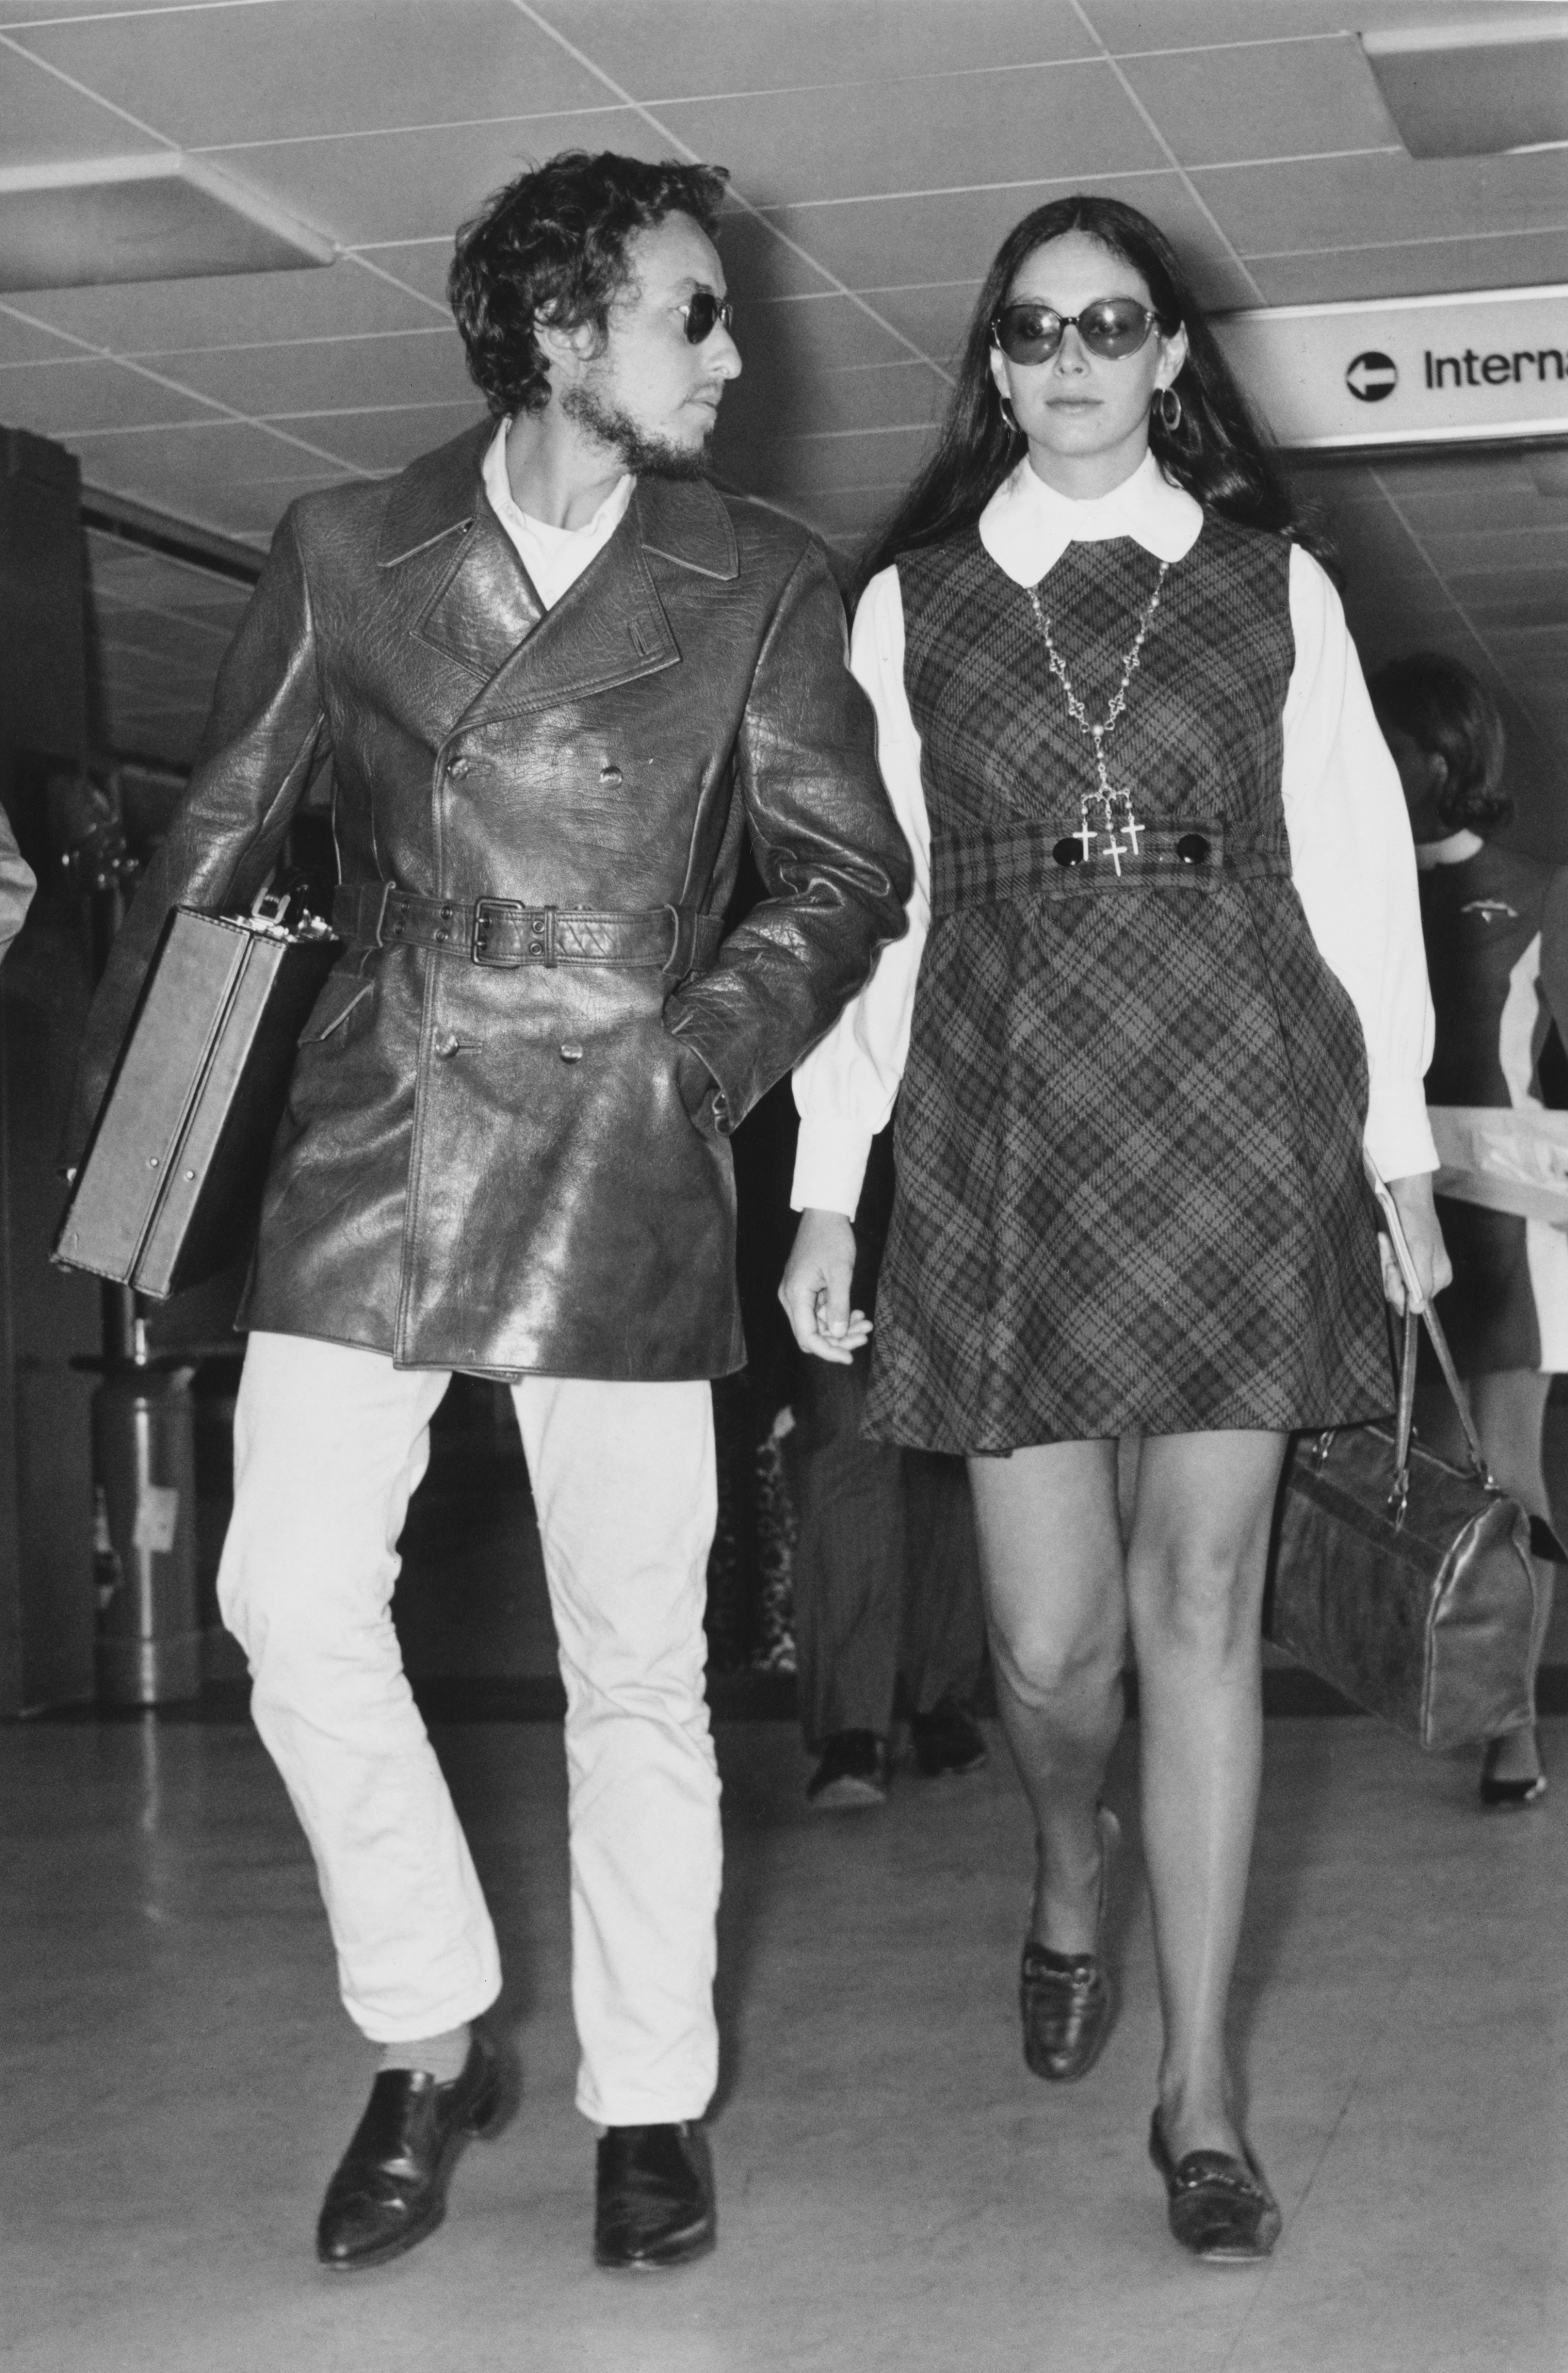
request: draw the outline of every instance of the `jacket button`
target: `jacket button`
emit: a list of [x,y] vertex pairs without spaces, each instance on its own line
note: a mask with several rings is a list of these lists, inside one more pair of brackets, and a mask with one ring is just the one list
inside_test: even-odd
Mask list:
[[563,1061],[568,1063],[576,1063],[583,1060],[584,1049],[580,1043],[573,1041],[563,1042],[560,1047],[560,1057]]
[[448,761],[446,770],[449,778],[460,779],[470,771],[470,762],[466,757],[458,756]]
[[434,1051],[439,1058],[447,1059],[455,1056],[460,1050],[461,1041],[455,1034],[448,1032],[438,1036],[434,1043]]
[[623,780],[623,776],[620,768],[612,764],[606,764],[600,770],[600,779],[603,783],[612,786],[620,784]]
[[1206,863],[1211,854],[1211,842],[1201,834],[1194,832],[1182,836],[1176,844],[1176,854],[1181,862],[1190,865],[1200,865]]

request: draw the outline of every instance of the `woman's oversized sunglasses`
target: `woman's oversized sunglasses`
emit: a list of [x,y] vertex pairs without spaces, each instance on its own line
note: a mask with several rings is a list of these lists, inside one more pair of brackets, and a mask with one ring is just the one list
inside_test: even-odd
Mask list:
[[680,307],[686,342],[695,347],[704,344],[720,323],[728,332],[732,321],[732,304],[729,299],[720,300],[711,290],[698,289]]
[[1044,303],[1022,300],[1006,305],[992,319],[989,326],[992,342],[1013,362],[1027,366],[1049,361],[1059,351],[1066,327],[1075,327],[1085,348],[1096,356],[1117,360],[1141,349],[1154,327],[1164,327],[1156,311],[1129,298],[1111,298],[1092,302],[1076,316],[1064,316]]

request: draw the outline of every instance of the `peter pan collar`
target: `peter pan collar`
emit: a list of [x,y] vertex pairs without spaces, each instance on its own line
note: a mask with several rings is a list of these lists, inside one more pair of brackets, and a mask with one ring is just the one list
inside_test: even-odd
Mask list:
[[1071,543],[1131,538],[1162,561],[1173,563],[1184,557],[1197,541],[1203,524],[1203,510],[1193,497],[1165,477],[1153,453],[1147,453],[1137,470],[1106,496],[1077,501],[1048,486],[1030,467],[1026,455],[987,504],[977,525],[983,547],[1000,568],[1020,585],[1034,585],[1055,567]]

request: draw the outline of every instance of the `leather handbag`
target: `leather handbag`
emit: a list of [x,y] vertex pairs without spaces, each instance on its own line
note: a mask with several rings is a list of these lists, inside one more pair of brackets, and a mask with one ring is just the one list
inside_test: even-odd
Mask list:
[[[1540,1610],[1527,1514],[1493,1481],[1470,1419],[1441,1326],[1422,1297],[1392,1198],[1374,1182],[1407,1289],[1398,1397],[1395,1425],[1369,1424],[1299,1438],[1288,1465],[1281,1498],[1264,1629],[1270,1641],[1361,1709],[1387,1721],[1426,1748],[1438,1751],[1491,1739],[1531,1724]],[[1417,1346],[1423,1322],[1463,1426],[1470,1464],[1457,1468],[1412,1440]]]
[[300,1032],[343,946],[314,916],[289,922],[287,899],[263,894],[250,915],[231,918],[178,906],[170,913],[74,1185],[51,1257],[60,1266],[92,1272],[160,1300],[214,1276],[249,1252],[274,1138],[282,1116]]

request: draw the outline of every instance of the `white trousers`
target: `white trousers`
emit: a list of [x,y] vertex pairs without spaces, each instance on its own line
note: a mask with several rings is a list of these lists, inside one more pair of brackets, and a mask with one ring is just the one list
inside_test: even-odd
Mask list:
[[[496,1938],[464,1838],[403,1668],[390,1611],[408,1500],[427,1466],[429,1421],[451,1381],[446,1372],[398,1371],[383,1354],[261,1331],[251,1335],[236,1412],[235,1504],[217,1583],[221,1610],[251,1663],[253,1719],[284,1779],[313,1852],[333,1939],[345,2006],[369,2038],[389,2043],[435,2034],[473,2018],[495,2000],[501,1982]],[[537,1512],[567,1695],[574,2008],[581,2053],[577,2106],[601,2124],[664,2123],[700,2116],[716,2081],[717,2039],[711,2002],[720,1859],[718,1778],[704,1696],[706,1565],[717,1512],[711,1399],[707,1383],[637,1384],[528,1377],[513,1392]]]

